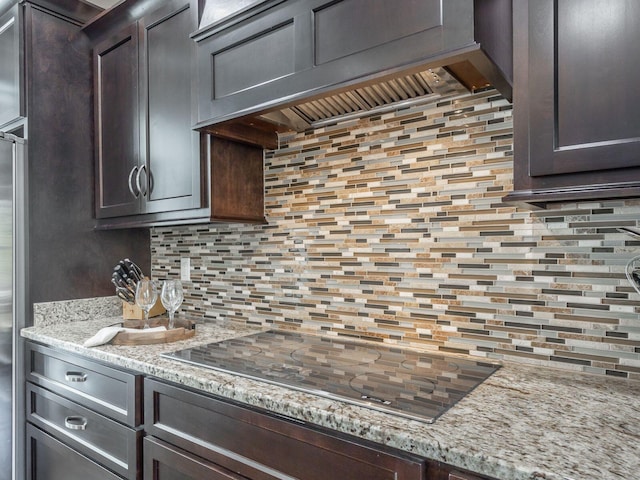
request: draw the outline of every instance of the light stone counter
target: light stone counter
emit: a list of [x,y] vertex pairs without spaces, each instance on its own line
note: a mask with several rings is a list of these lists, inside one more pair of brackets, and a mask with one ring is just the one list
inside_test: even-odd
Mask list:
[[196,336],[191,339],[170,344],[131,347],[107,345],[86,349],[81,344],[102,327],[118,322],[119,316],[102,319],[53,324],[27,328],[21,332],[24,337],[88,357],[164,379],[391,446],[502,480],[564,479],[583,480],[625,480],[640,479],[640,382],[573,373],[566,371],[512,364],[507,364],[432,424],[422,423],[265,383],[197,367],[159,357],[160,353],[252,333],[257,329],[228,323],[198,325]]

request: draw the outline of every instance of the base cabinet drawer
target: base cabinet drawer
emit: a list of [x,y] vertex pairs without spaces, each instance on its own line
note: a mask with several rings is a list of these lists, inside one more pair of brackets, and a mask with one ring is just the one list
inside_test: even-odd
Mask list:
[[423,480],[426,475],[426,461],[421,458],[368,442],[274,416],[204,394],[194,392],[147,378],[145,382],[145,427],[146,433],[186,451],[249,479],[360,480]]
[[26,354],[26,364],[28,368],[26,375],[28,381],[59,394],[117,421],[135,427],[141,424],[141,376],[115,369],[86,359],[37,344],[27,343]]
[[38,427],[55,435],[80,453],[90,457],[105,466],[126,478],[134,480],[140,467],[141,461],[138,447],[143,431],[132,429],[92,411],[54,393],[31,384],[27,384],[27,420]]
[[181,450],[152,437],[145,437],[144,442],[144,480],[246,480],[246,478],[233,473],[219,466]]
[[117,475],[87,458],[46,433],[27,423],[26,434],[27,480],[122,480]]

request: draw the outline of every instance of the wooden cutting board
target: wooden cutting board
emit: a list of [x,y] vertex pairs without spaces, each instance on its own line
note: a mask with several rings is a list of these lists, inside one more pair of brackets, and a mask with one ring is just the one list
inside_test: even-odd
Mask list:
[[[143,321],[139,320],[125,320],[124,325],[125,328],[139,328],[141,332],[120,332],[111,340],[111,344],[116,345],[126,345],[130,346],[137,345],[143,345],[169,343],[194,337],[196,331],[194,322],[190,320],[176,320],[175,324],[176,328],[164,331],[154,332],[145,332],[142,329]],[[150,320],[150,327],[167,326],[168,318],[155,318]]]

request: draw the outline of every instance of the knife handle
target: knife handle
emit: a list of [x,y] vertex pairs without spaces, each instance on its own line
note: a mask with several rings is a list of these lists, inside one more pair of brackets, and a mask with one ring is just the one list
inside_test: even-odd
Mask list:
[[129,269],[123,260],[120,260],[118,264],[118,266],[120,266],[122,272],[125,274],[129,275]]
[[136,281],[140,281],[144,276],[139,266],[126,257],[123,261],[127,267],[131,275],[131,273],[133,273]]

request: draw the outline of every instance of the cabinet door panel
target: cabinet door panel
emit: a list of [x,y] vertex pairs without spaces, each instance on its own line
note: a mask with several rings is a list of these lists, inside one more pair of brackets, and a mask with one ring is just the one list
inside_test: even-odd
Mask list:
[[640,17],[640,4],[633,0],[606,2],[595,0],[542,0],[528,3],[530,24],[529,35],[529,49],[534,53],[529,60],[530,155],[530,176],[541,176],[632,167],[640,166],[640,124],[637,119],[640,108],[640,98],[632,93],[640,81],[640,64],[630,60],[635,57],[640,38],[637,21]]
[[140,22],[141,47],[142,121],[141,130],[144,134],[141,149],[146,162],[149,183],[144,211],[148,213],[200,207],[200,181],[199,134],[192,130],[192,73],[195,44],[188,35],[196,28],[195,12],[189,1],[172,2],[168,7],[143,18]]
[[[594,0],[563,0],[557,4],[557,38],[558,140],[558,148],[640,138],[640,123],[628,121],[640,113],[640,96],[629,94],[640,80],[640,63],[628,61],[636,56],[640,42],[640,31],[637,27],[637,21],[640,17],[640,5],[637,1],[605,2]],[[588,93],[601,91],[600,96]],[[577,72],[590,72],[587,76]],[[609,110],[611,114],[601,115]]]
[[0,70],[0,127],[24,115],[23,108],[23,98],[21,86],[20,30],[19,21],[19,6],[15,5],[4,15],[0,17]]
[[[222,98],[272,81],[294,73],[295,69],[295,29],[293,20],[274,28],[270,28],[235,45],[212,53],[213,69],[213,98]],[[269,55],[275,51],[278,55]]]
[[94,68],[96,151],[97,166],[96,177],[96,197],[98,218],[133,214],[139,212],[141,196],[136,184],[139,168],[138,70],[138,41],[136,28],[132,26],[99,44],[94,48]]
[[399,6],[398,2],[390,2],[386,0],[344,0],[330,3],[314,11],[314,24],[315,64],[318,65],[424,31],[442,26],[442,9],[440,0],[427,0],[404,2]]

